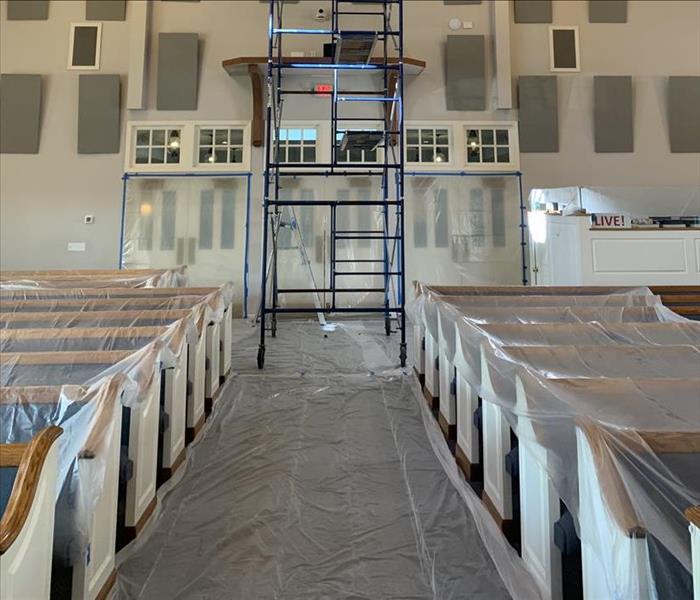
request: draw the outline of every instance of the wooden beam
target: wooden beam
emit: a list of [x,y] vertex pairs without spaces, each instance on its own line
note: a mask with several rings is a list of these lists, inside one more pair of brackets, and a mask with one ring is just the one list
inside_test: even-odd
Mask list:
[[253,112],[251,140],[253,147],[262,147],[263,143],[264,120],[263,111],[263,89],[262,78],[256,64],[248,64],[248,72],[250,79],[252,91],[253,107]]

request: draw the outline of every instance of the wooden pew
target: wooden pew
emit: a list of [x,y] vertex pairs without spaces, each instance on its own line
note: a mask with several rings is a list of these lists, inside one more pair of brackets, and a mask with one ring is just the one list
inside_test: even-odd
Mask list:
[[[613,450],[608,446],[606,429],[581,418],[577,423],[577,441],[579,496],[579,522],[581,530],[581,542],[584,598],[600,598],[627,593],[625,597],[656,598],[675,598],[690,597],[667,589],[685,589],[692,595],[692,576],[658,540],[652,538],[635,508],[641,500],[630,494],[630,483],[641,476],[637,473],[631,473],[617,457],[620,452],[644,455],[651,451],[660,461],[664,455],[700,455],[700,431],[659,431],[639,430],[632,434],[626,433],[627,440]],[[612,571],[613,560],[620,567],[619,576],[622,582],[602,577],[603,570]],[[601,557],[601,548],[586,542],[602,535],[606,537],[603,549],[607,554]],[[673,528],[673,520],[683,516],[666,513],[662,516],[669,521],[668,527]],[[695,470],[695,490],[700,479],[700,474]],[[624,589],[631,581],[636,585],[634,589]],[[652,554],[652,546],[657,550]]]
[[187,285],[188,281],[186,266],[168,269],[146,269],[82,270],[46,270],[4,271],[0,272],[0,286],[43,287],[105,287],[110,285],[124,287],[170,287]]
[[693,286],[651,286],[651,291],[661,297],[663,304],[678,314],[689,319],[700,320],[700,284]]
[[56,441],[63,431],[58,427],[49,427],[35,436],[30,443],[22,444],[0,444],[0,470],[3,474],[2,495],[9,491],[7,499],[0,508],[0,596],[5,600],[48,599],[50,594],[58,447]]
[[107,299],[130,298],[175,298],[183,296],[199,296],[204,297],[221,292],[224,296],[224,315],[221,328],[220,371],[220,378],[222,382],[230,374],[231,368],[232,332],[233,311],[232,300],[232,289],[229,285],[219,287],[141,288],[64,288],[58,289],[0,290],[0,310],[3,302],[28,300],[73,299]]
[[[638,377],[642,371],[649,377],[666,378],[693,378],[697,376],[697,366],[700,362],[700,348],[692,346],[653,346],[610,344],[594,346],[500,346],[494,348],[484,342],[481,347],[481,396],[483,400],[483,435],[484,439],[483,474],[484,486],[482,496],[485,504],[500,527],[511,536],[519,535],[518,515],[513,512],[513,482],[506,470],[506,458],[513,447],[511,424],[505,414],[512,413],[517,401],[516,381],[519,370],[525,367],[535,373],[546,373],[546,379]],[[661,373],[661,363],[665,367]]]
[[[181,296],[170,298],[79,299],[30,300],[24,301],[0,301],[0,314],[15,313],[82,311],[82,312],[103,311],[164,310],[210,307],[216,308],[222,299],[221,294],[218,292],[205,297],[197,296]],[[221,363],[222,352],[228,345],[221,343],[222,321],[208,320],[206,324],[205,408],[210,412],[219,395],[222,378]],[[223,332],[230,331],[230,319],[223,319]],[[198,318],[204,319],[204,312],[200,312]]]
[[136,351],[159,339],[165,340],[177,363],[163,371],[164,385],[160,400],[160,436],[159,483],[166,482],[184,461],[186,440],[194,438],[198,421],[203,420],[203,396],[200,400],[199,412],[188,387],[188,366],[187,321],[181,320],[168,327],[35,329],[0,330],[0,353],[61,352],[75,352]]
[[105,370],[112,368],[118,373],[128,372],[131,378],[138,386],[139,403],[131,407],[124,406],[122,410],[122,437],[126,447],[121,461],[123,468],[133,471],[133,476],[123,478],[128,479],[120,495],[124,501],[120,503],[120,514],[117,535],[117,549],[121,548],[136,537],[146,524],[153,513],[157,504],[156,491],[157,484],[161,375],[160,355],[162,343],[153,342],[137,353],[126,351],[91,352],[60,352],[6,353],[0,354],[0,362],[8,376],[8,384],[13,387],[34,386],[80,385],[93,378],[106,376]]
[[206,414],[205,407],[208,402],[206,395],[206,379],[212,376],[211,372],[207,373],[206,346],[207,340],[207,328],[204,324],[204,319],[197,316],[197,312],[190,309],[181,310],[151,311],[108,311],[28,313],[0,313],[0,330],[13,331],[28,328],[80,328],[125,327],[158,327],[167,326],[183,319],[192,319],[198,335],[194,340],[188,339],[187,372],[187,418],[186,443],[191,443],[203,428]]

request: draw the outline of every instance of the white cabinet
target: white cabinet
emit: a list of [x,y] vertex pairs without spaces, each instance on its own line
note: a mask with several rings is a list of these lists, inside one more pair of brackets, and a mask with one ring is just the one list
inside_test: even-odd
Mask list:
[[589,217],[568,217],[529,213],[531,283],[536,285],[700,285],[700,229],[591,229]]

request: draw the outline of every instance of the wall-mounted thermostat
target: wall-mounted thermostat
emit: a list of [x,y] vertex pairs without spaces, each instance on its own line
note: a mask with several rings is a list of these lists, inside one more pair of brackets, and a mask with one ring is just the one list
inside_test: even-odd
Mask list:
[[92,215],[85,215],[84,219],[84,223],[87,224],[93,224],[94,222],[94,216]]

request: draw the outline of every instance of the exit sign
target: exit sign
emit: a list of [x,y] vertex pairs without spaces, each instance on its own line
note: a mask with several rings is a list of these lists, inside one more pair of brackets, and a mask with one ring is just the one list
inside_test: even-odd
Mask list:
[[333,84],[316,84],[314,87],[314,91],[316,95],[323,96],[329,96],[333,91]]

